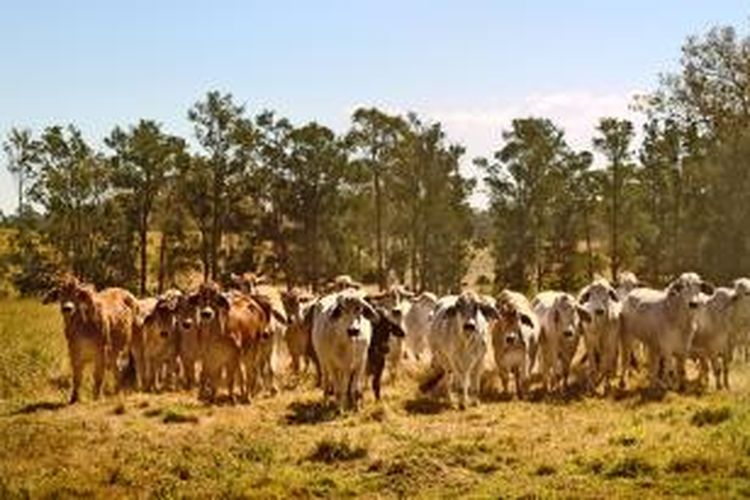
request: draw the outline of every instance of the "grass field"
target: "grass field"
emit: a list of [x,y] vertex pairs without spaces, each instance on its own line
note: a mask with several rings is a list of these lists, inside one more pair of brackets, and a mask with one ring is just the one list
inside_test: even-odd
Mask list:
[[131,395],[65,407],[69,375],[57,309],[29,301],[0,302],[0,498],[58,496],[132,497],[137,496],[351,497],[559,497],[588,498],[680,496],[724,498],[750,496],[750,368],[737,366],[731,392],[684,396],[669,394],[661,401],[644,401],[638,392],[617,399],[587,398],[566,401],[513,402],[491,400],[461,413],[418,397],[414,380],[405,376],[396,386],[386,385],[384,403],[376,404],[368,392],[364,411],[339,417],[319,404],[320,396],[306,381],[301,388],[284,390],[279,396],[262,398],[246,406],[203,406],[191,394]]

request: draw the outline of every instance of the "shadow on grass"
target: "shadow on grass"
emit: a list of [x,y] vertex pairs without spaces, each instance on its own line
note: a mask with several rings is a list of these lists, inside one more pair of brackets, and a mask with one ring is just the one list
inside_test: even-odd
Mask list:
[[404,408],[407,413],[414,415],[435,415],[450,410],[451,406],[447,401],[424,397],[417,397],[413,399],[407,400],[404,404]]
[[339,411],[334,403],[318,401],[309,401],[307,402],[292,402],[287,409],[289,410],[285,417],[286,423],[293,425],[316,424],[335,420],[339,416]]
[[40,411],[55,411],[63,408],[69,405],[65,402],[55,401],[41,401],[43,402],[38,402],[27,404],[13,412],[13,415],[32,414],[36,413]]

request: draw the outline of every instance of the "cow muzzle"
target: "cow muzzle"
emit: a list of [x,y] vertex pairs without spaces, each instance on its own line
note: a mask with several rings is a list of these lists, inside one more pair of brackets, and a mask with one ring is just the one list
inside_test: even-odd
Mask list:
[[214,311],[210,308],[205,308],[200,311],[200,317],[204,320],[211,320],[214,316]]
[[598,308],[595,310],[595,314],[598,316],[604,316],[605,312],[606,311],[602,308]]
[[512,346],[516,344],[518,339],[517,340],[517,336],[513,334],[509,335],[507,335],[505,339],[506,343],[508,346]]
[[476,323],[473,321],[466,321],[463,326],[463,330],[466,332],[475,332],[477,328],[476,327]]
[[563,335],[565,339],[569,339],[573,338],[575,334],[573,330],[569,329],[567,329],[563,331]]
[[355,327],[351,327],[347,329],[347,335],[351,338],[358,337],[360,332],[359,329]]
[[690,301],[688,305],[690,309],[697,309],[699,305],[700,304],[696,301]]
[[184,320],[183,322],[182,320],[182,325],[183,329],[188,330],[192,327],[192,321],[190,320]]
[[73,303],[71,302],[66,302],[62,304],[61,309],[63,314],[70,314],[74,311],[75,307]]

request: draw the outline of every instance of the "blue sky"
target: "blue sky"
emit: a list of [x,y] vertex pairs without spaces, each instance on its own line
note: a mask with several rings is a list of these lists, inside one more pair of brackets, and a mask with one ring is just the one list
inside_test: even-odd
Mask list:
[[[404,1],[179,1],[2,1],[0,8],[0,133],[4,138],[11,126],[27,126],[37,130],[54,123],[76,123],[95,144],[116,124],[127,125],[142,117],[159,120],[169,132],[185,135],[192,133],[185,114],[189,106],[211,88],[231,92],[253,112],[270,107],[298,122],[314,119],[342,132],[352,110],[361,105],[379,105],[391,111],[413,110],[444,123],[452,139],[468,146],[467,164],[472,156],[487,155],[499,145],[500,133],[512,117],[530,114],[548,115],[565,127],[574,146],[587,147],[595,119],[606,114],[630,116],[627,106],[632,94],[654,88],[659,73],[675,69],[683,39],[717,24],[731,24],[746,32],[750,13],[747,2],[725,0],[593,1]],[[0,211],[14,210],[15,194],[12,180],[3,167],[0,177]]]

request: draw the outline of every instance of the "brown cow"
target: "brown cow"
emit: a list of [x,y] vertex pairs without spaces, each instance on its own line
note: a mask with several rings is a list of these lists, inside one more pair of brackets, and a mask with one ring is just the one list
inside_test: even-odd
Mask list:
[[205,385],[201,393],[210,401],[214,401],[223,370],[226,372],[229,399],[234,400],[234,382],[236,376],[240,376],[241,397],[245,401],[249,400],[249,389],[257,385],[259,371],[262,364],[262,340],[272,340],[268,327],[271,316],[270,304],[266,307],[255,298],[239,293],[226,294],[214,283],[204,283],[197,292],[189,297],[188,302],[197,309],[203,360],[202,373],[202,381]]
[[312,327],[312,322],[304,319],[312,320],[312,315],[304,315],[315,297],[298,290],[284,291],[281,296],[288,322],[285,337],[287,346],[291,359],[293,375],[298,375],[307,371],[311,363],[314,364],[318,379],[320,371],[311,341]]
[[116,391],[120,389],[119,364],[131,355],[131,344],[134,321],[138,311],[138,305],[134,296],[125,290],[117,288],[109,288],[97,293],[92,286],[83,284],[74,278],[69,277],[62,280],[58,286],[49,292],[45,299],[45,303],[59,301],[65,325],[64,331],[68,345],[70,360],[73,371],[73,387],[70,399],[71,404],[78,401],[85,364],[93,358],[94,366],[94,383],[93,395],[96,400],[100,395],[106,368],[110,369],[116,381]]
[[173,381],[178,372],[177,360],[179,345],[179,329],[177,323],[177,310],[182,294],[179,290],[169,290],[156,299],[156,303],[150,312],[143,321],[141,338],[142,360],[143,365],[141,369],[144,389],[151,391],[164,388],[169,382]]

